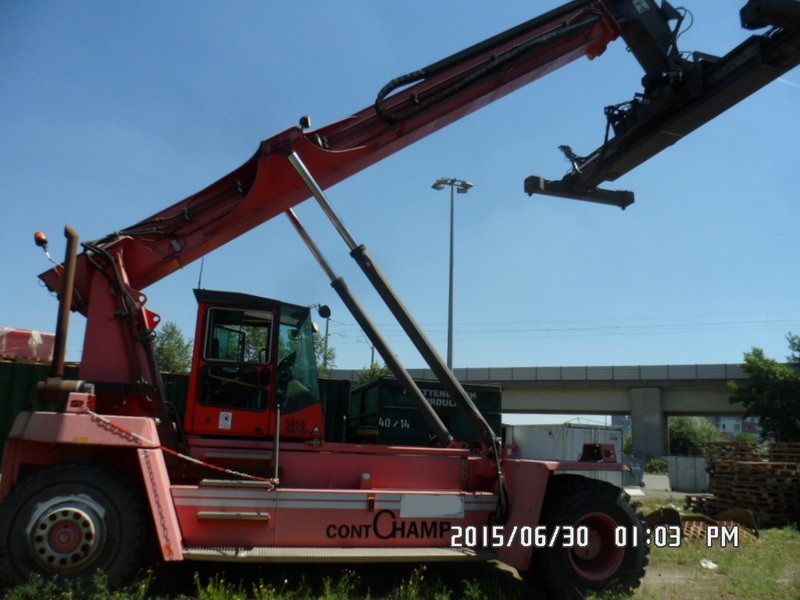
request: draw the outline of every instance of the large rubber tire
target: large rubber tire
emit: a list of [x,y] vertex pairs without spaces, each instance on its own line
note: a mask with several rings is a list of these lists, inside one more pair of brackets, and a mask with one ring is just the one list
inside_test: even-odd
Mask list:
[[531,569],[522,575],[533,587],[557,599],[582,599],[589,595],[608,591],[627,592],[639,586],[649,559],[649,547],[642,543],[637,546],[616,547],[613,531],[618,527],[626,527],[628,540],[632,539],[631,528],[638,528],[638,540],[645,540],[643,516],[632,504],[628,495],[620,488],[606,482],[573,475],[555,475],[549,483],[540,523],[552,531],[555,526],[589,527],[589,548],[566,548],[558,546],[534,550]]
[[9,584],[25,583],[32,573],[61,576],[71,579],[90,580],[97,570],[103,570],[111,587],[115,587],[127,581],[139,566],[144,546],[145,530],[142,506],[136,489],[115,471],[102,465],[62,464],[39,471],[19,485],[9,496],[0,509],[0,568],[3,581]]

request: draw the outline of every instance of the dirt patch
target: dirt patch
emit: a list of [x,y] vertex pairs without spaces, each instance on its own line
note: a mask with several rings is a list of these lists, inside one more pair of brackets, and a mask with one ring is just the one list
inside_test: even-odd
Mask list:
[[647,598],[657,598],[661,600],[687,600],[687,598],[699,598],[721,600],[735,600],[736,597],[721,590],[719,575],[709,572],[698,572],[699,567],[684,565],[652,565],[647,568],[646,575],[636,597]]

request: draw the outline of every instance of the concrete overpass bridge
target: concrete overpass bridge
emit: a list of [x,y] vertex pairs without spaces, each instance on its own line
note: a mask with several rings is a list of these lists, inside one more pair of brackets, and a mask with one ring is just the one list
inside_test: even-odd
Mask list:
[[[507,413],[564,414],[626,414],[631,416],[634,454],[641,457],[662,456],[667,452],[667,420],[669,416],[743,416],[743,405],[729,403],[728,381],[746,382],[748,377],[737,364],[705,364],[696,365],[541,367],[460,368],[453,371],[461,382],[501,385],[503,389],[502,412]],[[414,379],[435,379],[430,369],[409,369]],[[337,370],[332,373],[332,377],[358,380],[359,371]]]

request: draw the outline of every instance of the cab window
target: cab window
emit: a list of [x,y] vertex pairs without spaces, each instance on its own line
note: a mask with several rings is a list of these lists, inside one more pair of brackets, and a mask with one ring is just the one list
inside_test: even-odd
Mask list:
[[313,404],[319,403],[319,393],[314,346],[314,333],[307,309],[302,311],[283,306],[279,330],[278,367],[279,378],[278,391],[282,399],[282,410],[286,413],[290,413]]
[[208,336],[205,351],[206,360],[242,363],[250,363],[267,364],[270,359],[270,344],[272,328],[272,313],[263,311],[254,311],[211,308],[209,318]]
[[273,313],[265,311],[213,308],[208,312],[208,324],[204,354],[205,362],[200,377],[200,403],[211,406],[258,411],[267,410],[271,375],[269,365],[271,357],[270,347],[273,328]]

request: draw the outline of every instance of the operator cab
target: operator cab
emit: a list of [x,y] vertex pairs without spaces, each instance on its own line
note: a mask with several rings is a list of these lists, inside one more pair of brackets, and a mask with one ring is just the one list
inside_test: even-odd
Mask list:
[[185,427],[188,434],[223,436],[272,437],[280,414],[282,438],[311,439],[322,438],[324,422],[317,377],[312,322],[309,308],[251,295],[207,290],[195,290],[198,308],[192,365],[187,396]]

